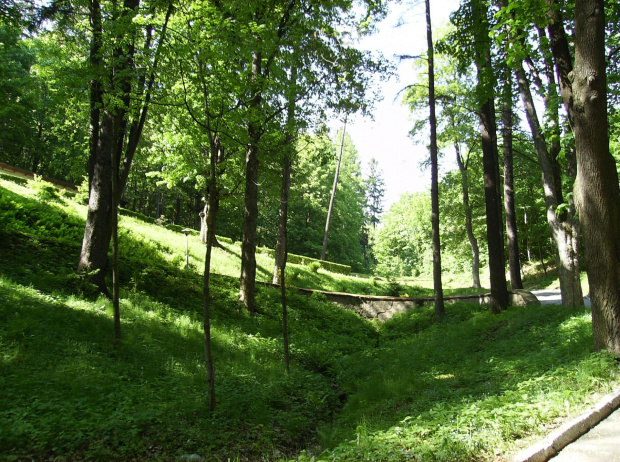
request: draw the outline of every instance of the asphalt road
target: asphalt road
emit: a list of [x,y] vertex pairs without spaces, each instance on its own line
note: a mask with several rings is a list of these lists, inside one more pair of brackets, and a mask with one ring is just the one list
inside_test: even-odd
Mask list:
[[[546,289],[542,290],[534,290],[530,292],[535,295],[541,303],[543,305],[547,305],[556,304],[561,305],[561,299],[560,290]],[[589,297],[584,296],[584,302],[587,307],[591,307]]]
[[616,409],[613,413],[575,441],[567,446],[554,457],[550,459],[553,462],[620,462],[620,409]]

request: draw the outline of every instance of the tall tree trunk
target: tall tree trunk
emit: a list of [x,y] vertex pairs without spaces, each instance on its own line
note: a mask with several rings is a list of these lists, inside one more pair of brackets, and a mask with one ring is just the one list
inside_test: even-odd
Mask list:
[[330,224],[336,195],[338,181],[343,152],[344,141],[346,130],[347,121],[348,113],[345,117],[342,133],[339,154],[334,179],[332,191],[329,204],[324,233],[324,237],[323,242],[321,255],[320,260],[326,260],[326,255],[329,233]]
[[[248,126],[249,143],[246,152],[245,177],[245,203],[241,257],[240,294],[240,299],[251,314],[255,313],[256,251],[256,239],[258,216],[258,175],[259,161],[258,154],[261,135],[260,128],[255,120],[251,120]],[[262,101],[262,97],[258,81],[262,73],[261,61],[263,55],[258,51],[253,53],[252,62],[252,70],[253,92],[250,104],[251,109],[258,109]],[[257,116],[251,115],[252,119]]]
[[99,291],[108,296],[109,294],[105,281],[105,277],[108,264],[108,251],[112,233],[113,207],[112,184],[112,172],[113,120],[113,116],[105,110],[100,125],[100,131],[97,146],[92,164],[92,172],[90,182],[91,186],[89,197],[88,209],[80,259],[78,266],[78,272],[86,273],[92,283],[96,285]]
[[462,197],[463,206],[465,217],[466,231],[472,250],[472,285],[475,289],[481,287],[479,274],[480,270],[479,249],[477,238],[474,236],[472,221],[472,212],[469,197],[469,183],[467,165],[460,153],[459,143],[455,143],[456,158],[461,177]]
[[472,1],[475,22],[482,26],[480,31],[485,38],[476,48],[476,63],[479,94],[484,95],[480,101],[479,112],[483,159],[484,184],[487,226],[487,235],[491,289],[491,309],[493,313],[498,313],[508,307],[508,294],[504,259],[503,224],[499,193],[499,168],[493,84],[490,80],[493,73],[492,69],[490,45],[488,37],[488,22],[486,16],[486,8],[481,0]]
[[272,280],[274,284],[280,283],[280,273],[284,271],[287,258],[287,229],[288,207],[291,179],[291,160],[288,153],[284,156],[282,171],[282,183],[280,203],[278,214],[278,220],[277,239],[275,251],[275,259],[273,278]]
[[256,252],[256,233],[258,217],[258,188],[257,184],[258,176],[258,146],[252,145],[248,147],[246,154],[246,167],[245,172],[246,176],[245,189],[245,204],[241,253],[240,299],[251,314],[255,314],[255,304]]
[[508,307],[508,296],[504,257],[504,248],[501,230],[503,223],[501,213],[500,200],[497,190],[499,181],[496,174],[498,166],[497,144],[495,132],[495,117],[493,99],[488,99],[481,107],[480,113],[481,125],[481,133],[483,149],[483,163],[485,198],[487,225],[487,237],[489,257],[489,263],[491,290],[491,311],[496,314]]
[[204,352],[207,376],[208,402],[209,411],[215,410],[216,405],[214,364],[212,354],[210,314],[211,301],[210,290],[210,273],[212,249],[215,236],[215,229],[218,209],[217,205],[218,191],[217,187],[216,162],[218,151],[221,147],[218,142],[211,142],[210,160],[209,191],[206,195],[208,201],[206,213],[206,245],[205,264],[203,276],[203,318]]
[[513,119],[512,96],[512,80],[510,70],[506,74],[506,79],[503,98],[504,98],[504,103],[502,111],[503,129],[502,133],[503,141],[504,181],[504,206],[506,218],[506,228],[508,248],[510,281],[512,290],[523,289],[523,285],[521,277],[521,266],[519,252],[517,229],[513,171]]
[[[112,136],[111,118],[107,120],[105,126],[101,127],[102,88],[100,83],[102,35],[102,17],[100,4],[98,0],[93,0],[90,9],[90,22],[92,30],[92,35],[90,45],[90,65],[93,76],[90,82],[90,115],[89,138],[89,192],[88,215],[83,238],[82,250],[78,267],[78,272],[90,273],[89,278],[103,293],[108,294],[105,282],[105,271],[107,267],[107,256],[111,232],[111,222],[105,219],[111,212],[111,180],[111,145],[108,140],[100,140],[100,132],[103,127],[104,133],[108,138]],[[103,219],[95,220],[98,216]]]
[[95,75],[91,76],[90,85],[89,131],[89,157],[88,168],[89,194],[91,190],[91,185],[94,175],[94,168],[97,156],[98,139],[100,127],[100,109],[103,105],[101,83],[97,75],[101,70],[101,53],[103,34],[101,9],[99,0],[92,0],[90,8],[90,24],[92,31],[90,46],[89,63],[91,72]]
[[430,134],[431,174],[432,241],[433,253],[433,273],[435,316],[437,320],[445,315],[445,309],[443,297],[440,237],[438,172],[437,124],[436,117],[436,107],[434,81],[434,52],[432,34],[432,27],[430,9],[430,0],[425,0],[426,14],[427,40],[428,65],[429,83],[429,112]]
[[542,171],[542,179],[545,198],[547,221],[551,229],[556,246],[556,256],[563,306],[583,306],[583,297],[580,281],[576,239],[573,232],[576,227],[574,220],[567,211],[557,211],[559,205],[563,203],[563,196],[561,188],[561,175],[560,168],[557,158],[552,157],[548,151],[544,136],[541,129],[531,93],[529,83],[523,67],[517,66],[515,70],[523,103],[528,121],[532,134],[537,155]]
[[111,181],[112,207],[112,252],[113,256],[112,273],[112,289],[113,311],[114,338],[116,347],[120,346],[121,336],[120,299],[119,262],[118,222],[118,157],[119,153],[115,146],[111,151],[112,176]]
[[[284,154],[282,172],[282,179],[281,196],[278,214],[278,220],[277,239],[274,258],[274,269],[272,281],[275,285],[281,281],[281,276],[284,272],[287,260],[287,240],[288,210],[291,180],[291,172],[292,158],[294,150],[293,144],[295,139],[294,130],[295,115],[297,91],[296,85],[297,81],[297,67],[293,66],[291,73],[291,82],[289,90],[291,93],[288,98],[287,113],[287,130],[284,149]],[[282,298],[284,308],[286,305],[286,295],[283,291]]]
[[616,164],[610,153],[607,114],[604,0],[577,0],[575,4],[575,66],[572,84],[573,100],[567,102],[571,110],[577,155],[576,203],[582,225],[592,308],[592,324],[595,350],[604,349],[620,356],[620,194]]
[[[286,280],[285,275],[288,253],[287,244],[288,240],[287,231],[288,204],[291,181],[291,163],[290,152],[287,152],[283,161],[283,176],[279,214],[278,232],[275,256],[275,261],[273,283],[280,283],[280,288],[282,311],[283,347],[283,357],[287,374],[290,369],[288,321],[288,314],[286,290]],[[287,151],[292,150],[292,146],[286,146]]]

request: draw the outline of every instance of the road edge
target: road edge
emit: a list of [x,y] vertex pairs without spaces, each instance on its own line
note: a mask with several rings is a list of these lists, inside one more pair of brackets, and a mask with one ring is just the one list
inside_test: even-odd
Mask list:
[[521,451],[512,458],[510,462],[542,462],[548,460],[569,444],[573,442],[587,432],[620,407],[620,388],[618,388],[606,395],[596,404],[576,418],[569,421],[555,430],[544,439]]

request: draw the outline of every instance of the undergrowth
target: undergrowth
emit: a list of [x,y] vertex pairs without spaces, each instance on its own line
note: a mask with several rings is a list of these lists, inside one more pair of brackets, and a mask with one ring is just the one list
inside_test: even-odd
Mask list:
[[[176,460],[188,456],[211,460],[494,460],[587,405],[597,393],[604,393],[618,383],[616,361],[609,355],[591,352],[592,339],[589,313],[582,308],[540,307],[512,308],[495,317],[486,307],[462,304],[447,305],[447,317],[437,324],[431,306],[400,314],[384,324],[374,324],[326,302],[325,295],[301,296],[288,292],[292,371],[286,375],[283,367],[280,295],[276,289],[258,288],[258,316],[249,316],[238,300],[236,279],[226,275],[236,270],[237,248],[229,243],[215,253],[222,275],[213,276],[212,334],[216,374],[217,411],[208,413],[203,352],[201,253],[204,248],[190,240],[190,271],[184,270],[185,236],[123,216],[120,241],[122,343],[114,349],[111,301],[98,296],[84,278],[75,275],[84,223],[84,207],[64,197],[43,198],[35,191],[20,186],[0,187],[0,424],[0,460],[44,459],[73,460]],[[292,266],[290,285],[327,284],[327,289],[363,293],[387,292],[402,295],[422,294],[425,289],[362,278],[344,278],[308,268]],[[266,281],[270,262],[261,262]]]

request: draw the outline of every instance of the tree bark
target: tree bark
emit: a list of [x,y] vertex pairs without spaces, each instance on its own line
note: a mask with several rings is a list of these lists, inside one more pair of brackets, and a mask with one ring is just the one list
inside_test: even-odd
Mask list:
[[[94,174],[94,167],[97,155],[98,138],[100,127],[100,109],[103,105],[101,84],[99,80],[96,76],[92,76],[90,82],[89,134],[89,157],[88,168],[89,194],[91,189],[91,184]],[[102,36],[102,22],[101,9],[99,0],[92,0],[90,10],[90,24],[92,31],[92,35],[90,45],[89,64],[92,72],[96,75],[100,72],[101,60]]]
[[482,26],[480,30],[488,39],[481,40],[476,47],[476,63],[479,94],[483,95],[480,102],[479,111],[483,158],[484,183],[487,226],[487,234],[491,291],[491,311],[496,314],[508,307],[508,294],[504,259],[503,224],[499,191],[499,169],[493,84],[491,80],[492,72],[490,45],[488,38],[488,23],[486,16],[486,9],[481,0],[476,0],[472,3],[475,21]]
[[273,283],[276,284],[280,282],[280,274],[285,268],[287,257],[287,244],[286,246],[287,236],[288,206],[291,180],[291,160],[288,153],[283,160],[282,177],[282,183],[280,203],[278,214],[278,220],[277,239],[274,260],[275,260],[273,278]]
[[210,292],[210,273],[212,249],[215,236],[215,230],[217,215],[217,178],[216,173],[215,160],[217,152],[213,150],[219,148],[219,143],[211,143],[212,147],[210,155],[210,171],[208,201],[206,215],[207,226],[205,264],[203,276],[203,321],[204,349],[208,395],[208,406],[210,411],[215,410],[216,405],[214,364],[212,354],[210,314],[211,299]]
[[253,144],[247,147],[245,173],[246,177],[245,186],[245,204],[241,253],[240,299],[251,314],[255,314],[255,304],[256,252],[256,232],[258,217],[258,168],[259,164],[258,155],[258,147]]
[[[294,65],[291,71],[291,93],[288,98],[286,135],[282,171],[282,180],[280,204],[278,214],[278,221],[277,238],[274,259],[274,269],[272,281],[275,285],[281,281],[281,275],[284,273],[287,260],[287,242],[288,210],[291,180],[292,157],[294,152],[294,148],[293,144],[295,139],[294,130],[295,115],[297,91],[296,87],[297,77],[297,69]],[[284,308],[286,305],[286,295],[283,291],[282,299]]]
[[443,297],[440,236],[438,170],[437,126],[435,93],[434,82],[434,54],[430,8],[430,0],[425,0],[426,16],[427,38],[428,69],[429,77],[429,113],[430,135],[431,177],[432,238],[433,256],[433,275],[435,314],[436,319],[442,318],[445,314],[445,309]]
[[479,274],[480,268],[478,241],[473,232],[472,217],[472,212],[469,197],[469,182],[467,166],[460,153],[460,149],[458,143],[455,143],[456,158],[461,177],[462,195],[463,206],[465,217],[466,231],[472,250],[472,285],[475,289],[481,287]]
[[106,285],[105,278],[108,262],[108,253],[112,231],[113,198],[112,193],[112,154],[113,116],[106,110],[100,124],[97,147],[92,160],[92,172],[90,182],[91,186],[89,197],[88,209],[80,259],[78,266],[78,272],[86,273],[90,281],[95,284],[100,292],[109,297],[109,292]]
[[[258,174],[259,162],[258,153],[261,134],[257,121],[251,120],[248,126],[249,143],[246,152],[245,177],[245,202],[241,256],[240,299],[251,314],[255,313],[256,308],[255,303],[256,253],[256,237],[258,217]],[[252,58],[252,80],[254,87],[249,109],[257,110],[260,106],[262,98],[258,81],[262,73],[262,52],[255,51]],[[256,116],[251,115],[253,120]]]
[[[206,245],[207,241],[208,229],[208,219],[207,219],[209,207],[211,207],[211,201],[209,200],[209,196],[210,192],[207,192],[207,200],[203,209],[199,214],[200,220],[200,232],[199,236],[202,243]],[[223,247],[219,242],[217,238],[217,232],[215,229],[212,241],[212,245],[214,248],[218,248],[222,249]],[[220,202],[219,192],[217,197],[215,199],[215,208],[216,206],[215,215],[217,216],[219,210]]]
[[499,182],[496,174],[498,167],[497,142],[495,133],[495,116],[493,100],[489,98],[481,107],[480,113],[483,154],[484,185],[487,225],[487,234],[491,291],[491,311],[496,314],[508,307],[508,296],[504,257],[504,248],[501,230],[503,224],[501,214],[500,199],[497,191]]
[[[548,54],[544,54],[545,58],[545,71],[548,83],[548,90],[545,97],[545,105],[547,109],[549,126],[552,139],[549,143],[549,155],[553,162],[557,180],[555,186],[556,190],[560,192],[558,203],[563,203],[566,198],[568,205],[568,211],[560,214],[558,219],[565,230],[560,237],[563,243],[562,247],[566,249],[567,266],[561,264],[560,281],[561,288],[563,282],[568,289],[566,294],[562,293],[563,300],[567,299],[566,306],[584,306],[583,293],[581,285],[579,256],[580,230],[574,198],[572,194],[565,198],[562,185],[559,159],[562,149],[560,139],[561,134],[559,112],[557,101],[558,97],[556,86],[556,80],[553,68],[553,60]],[[574,185],[577,173],[576,156],[573,148],[565,151],[566,175],[571,180],[571,190]],[[544,30],[539,30],[539,35],[542,39],[544,35]]]
[[504,206],[506,218],[506,229],[508,248],[510,281],[512,290],[524,289],[521,277],[521,265],[520,261],[517,229],[513,171],[513,119],[512,96],[512,84],[511,73],[507,71],[504,93],[504,105],[502,111],[503,129],[502,133],[503,141],[504,181]]
[[577,157],[576,203],[582,225],[592,308],[592,319],[594,346],[596,350],[607,350],[620,356],[620,194],[616,165],[609,149],[605,47],[605,20],[603,0],[578,0],[575,4],[575,66],[573,75],[569,77],[572,84],[573,100],[566,102],[571,110]]

